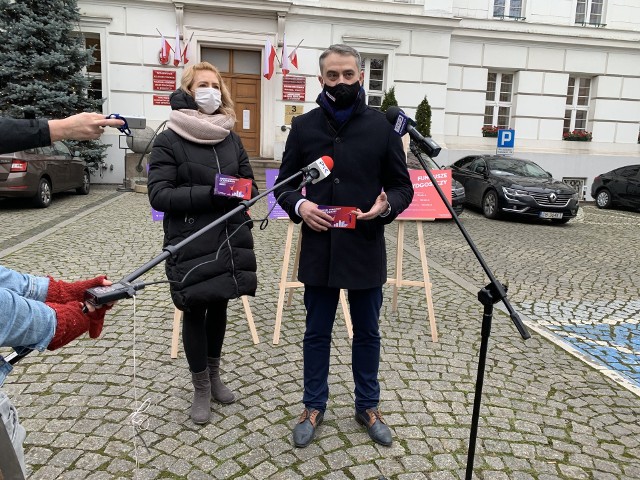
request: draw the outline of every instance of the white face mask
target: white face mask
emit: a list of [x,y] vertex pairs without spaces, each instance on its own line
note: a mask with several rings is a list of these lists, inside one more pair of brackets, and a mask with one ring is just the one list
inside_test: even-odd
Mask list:
[[213,88],[197,88],[195,91],[195,101],[199,107],[204,113],[208,114],[212,114],[217,111],[221,104],[221,91],[217,89]]

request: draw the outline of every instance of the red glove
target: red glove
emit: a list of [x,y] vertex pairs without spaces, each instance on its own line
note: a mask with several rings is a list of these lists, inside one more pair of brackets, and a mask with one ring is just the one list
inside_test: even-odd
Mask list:
[[88,330],[91,338],[97,338],[101,333],[107,308],[101,308],[93,312],[85,314],[82,310],[84,306],[81,302],[76,302],[72,301],[64,304],[46,302],[56,313],[57,324],[54,336],[48,346],[48,350],[55,350],[69,343],[77,338]]
[[71,283],[56,280],[49,276],[49,285],[47,295],[45,302],[50,302],[58,304],[63,304],[74,301],[84,301],[84,293],[86,289],[103,285],[103,280],[107,278],[103,274],[93,279],[87,280],[83,280]]
[[102,331],[105,317],[106,311],[112,308],[112,304],[107,306],[101,307],[92,312],[89,312],[86,314],[89,318],[89,334],[90,338],[95,339],[99,337]]

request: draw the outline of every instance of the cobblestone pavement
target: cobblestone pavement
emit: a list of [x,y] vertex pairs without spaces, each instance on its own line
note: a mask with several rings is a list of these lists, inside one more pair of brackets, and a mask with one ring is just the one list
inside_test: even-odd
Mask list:
[[[329,407],[315,442],[306,449],[294,449],[289,432],[301,409],[301,341],[304,322],[301,289],[296,290],[291,307],[285,307],[280,344],[271,344],[287,221],[271,221],[266,230],[254,229],[259,267],[259,292],[250,302],[261,344],[253,345],[241,302],[232,301],[223,361],[225,380],[240,398],[233,405],[212,404],[212,420],[207,426],[194,426],[189,419],[191,385],[184,354],[172,361],[169,354],[173,312],[166,284],[149,286],[134,300],[121,301],[110,311],[100,340],[82,339],[54,352],[34,353],[19,362],[3,387],[17,406],[27,431],[26,454],[32,479],[186,478],[191,479],[378,479],[464,479],[483,308],[474,297],[487,280],[452,222],[424,223],[440,342],[430,341],[424,296],[414,287],[400,288],[398,312],[391,312],[391,287],[386,287],[382,314],[383,350],[381,364],[382,410],[396,437],[392,448],[374,445],[354,419],[349,340],[340,314],[333,340]],[[488,221],[466,210],[462,219],[498,279],[509,284],[509,298],[533,328],[532,338],[524,342],[501,309],[495,311],[489,349],[475,463],[475,479],[640,479],[640,426],[638,420],[638,397],[631,382],[624,386],[548,339],[547,331],[572,342],[579,337],[582,351],[610,364],[613,357],[629,368],[628,380],[637,374],[638,271],[637,254],[639,214],[586,208],[580,218],[562,227],[525,222]],[[118,280],[159,253],[162,225],[152,222],[146,196],[104,189],[85,197],[67,196],[45,211],[0,207],[3,226],[1,260],[7,267],[71,280],[103,272]],[[407,228],[405,278],[418,278],[421,268],[415,257],[415,228]],[[395,225],[388,229],[389,259],[395,258]],[[159,266],[143,277],[146,281],[165,278]],[[267,211],[262,204],[251,209],[255,219]]]

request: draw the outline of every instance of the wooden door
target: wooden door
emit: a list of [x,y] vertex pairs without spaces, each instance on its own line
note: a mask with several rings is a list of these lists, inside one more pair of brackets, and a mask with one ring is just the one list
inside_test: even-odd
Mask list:
[[209,47],[202,47],[201,52],[202,61],[208,61],[217,67],[225,83],[230,90],[230,94],[235,106],[236,122],[234,130],[240,137],[247,152],[250,157],[260,157],[260,117],[261,75],[261,52],[257,50],[245,50]]
[[235,104],[236,122],[235,130],[240,137],[247,152],[250,157],[258,157],[260,154],[260,124],[259,120],[260,112],[260,89],[261,83],[260,78],[250,78],[247,76],[231,76],[230,80],[225,79],[231,87],[231,94]]

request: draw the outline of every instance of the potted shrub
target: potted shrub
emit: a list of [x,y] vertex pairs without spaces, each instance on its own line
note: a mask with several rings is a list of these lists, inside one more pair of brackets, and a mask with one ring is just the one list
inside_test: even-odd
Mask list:
[[431,135],[430,129],[431,125],[431,119],[432,115],[431,108],[428,101],[425,95],[420,104],[418,105],[415,118],[416,120],[416,128],[422,135],[426,137],[430,137]]
[[395,85],[388,90],[384,92],[383,99],[381,104],[380,111],[385,112],[391,106],[399,106],[395,96]]

